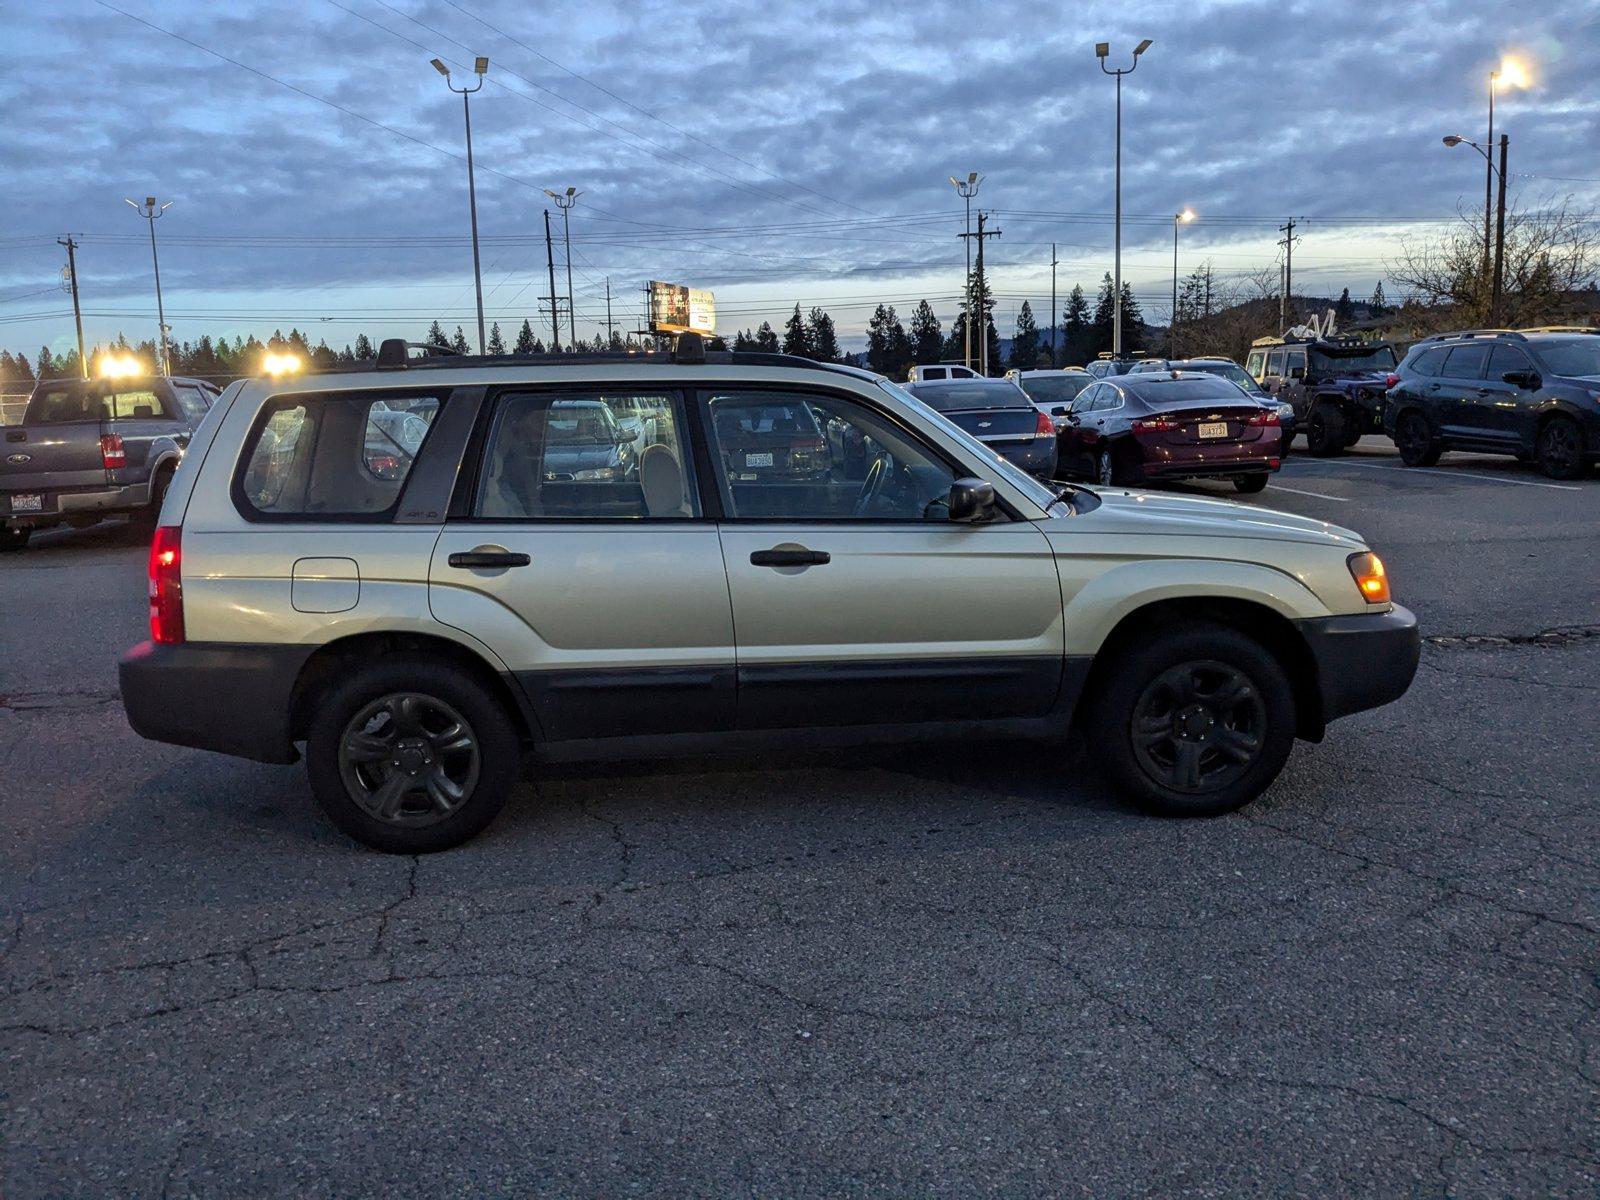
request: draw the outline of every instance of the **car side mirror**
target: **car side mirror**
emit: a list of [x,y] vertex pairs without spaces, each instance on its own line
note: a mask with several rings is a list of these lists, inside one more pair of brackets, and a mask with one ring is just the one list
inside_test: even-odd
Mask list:
[[1513,371],[1504,373],[1502,377],[1503,381],[1523,389],[1536,390],[1541,386],[1541,379],[1536,371]]
[[1068,409],[1064,406],[1055,406],[1050,410],[1052,416],[1065,416],[1069,415]]
[[1289,374],[1289,378],[1294,379],[1303,379],[1305,376],[1305,368],[1296,366],[1290,368]]
[[993,485],[986,481],[970,477],[956,480],[951,487],[948,497],[949,520],[958,522],[977,523],[992,518],[996,500]]

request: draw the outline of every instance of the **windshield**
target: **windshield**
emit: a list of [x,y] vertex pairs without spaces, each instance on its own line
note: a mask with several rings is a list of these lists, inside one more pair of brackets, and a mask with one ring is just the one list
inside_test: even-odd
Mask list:
[[925,423],[936,426],[949,437],[958,442],[979,462],[987,464],[986,468],[993,476],[1000,477],[1025,495],[1042,509],[1048,509],[1055,499],[1055,492],[1008,461],[984,443],[961,429],[907,389],[880,377],[877,382],[884,390],[916,411]]
[[1068,404],[1085,387],[1095,381],[1088,375],[1023,376],[1017,382],[1032,401],[1043,404]]
[[1371,347],[1356,347],[1347,352],[1329,353],[1326,349],[1313,346],[1308,350],[1312,370],[1322,373],[1333,372],[1392,371],[1398,363],[1392,347],[1385,344],[1379,344]]
[[1197,371],[1227,379],[1250,393],[1260,393],[1262,390],[1253,378],[1239,366],[1231,362],[1225,363],[1200,363],[1185,366],[1181,369]]
[[1600,377],[1600,337],[1587,335],[1536,342],[1534,347],[1551,372],[1557,375],[1579,377]]
[[926,404],[941,412],[990,408],[1017,408],[1031,406],[1027,395],[1015,386],[1005,381],[942,383],[929,386],[914,385],[912,392]]

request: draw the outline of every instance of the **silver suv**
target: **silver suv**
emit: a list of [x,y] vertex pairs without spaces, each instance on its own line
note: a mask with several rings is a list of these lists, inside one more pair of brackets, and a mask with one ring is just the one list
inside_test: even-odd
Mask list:
[[688,334],[673,355],[482,359],[408,356],[404,343],[387,343],[372,368],[232,384],[201,424],[167,495],[150,556],[151,639],[124,655],[120,687],[130,723],[144,737],[282,764],[305,754],[312,792],[340,829],[382,851],[433,851],[465,841],[491,821],[519,777],[525,750],[541,760],[970,735],[1065,737],[1076,723],[1112,779],[1135,801],[1159,813],[1216,814],[1247,804],[1278,776],[1296,736],[1319,739],[1328,720],[1400,697],[1416,670],[1420,643],[1413,615],[1391,603],[1381,563],[1356,534],[1312,520],[1196,498],[1041,485],[896,385],[865,371],[764,354],[709,354]]

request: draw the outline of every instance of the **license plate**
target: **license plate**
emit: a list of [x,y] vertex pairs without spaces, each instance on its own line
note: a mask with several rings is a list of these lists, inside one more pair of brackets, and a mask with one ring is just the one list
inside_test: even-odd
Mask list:
[[14,494],[11,498],[11,512],[43,512],[43,497],[39,494]]
[[773,466],[774,461],[772,452],[764,453],[747,453],[745,467],[750,468],[765,467],[769,468]]
[[1202,438],[1219,438],[1228,436],[1228,427],[1226,422],[1208,422],[1199,424],[1198,431],[1198,436]]

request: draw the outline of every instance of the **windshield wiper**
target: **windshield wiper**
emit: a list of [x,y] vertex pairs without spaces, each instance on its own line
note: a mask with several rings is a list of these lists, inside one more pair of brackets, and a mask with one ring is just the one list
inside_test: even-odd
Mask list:
[[1068,501],[1072,497],[1077,495],[1087,490],[1076,485],[1063,483],[1060,488],[1052,491],[1052,497],[1051,506]]

